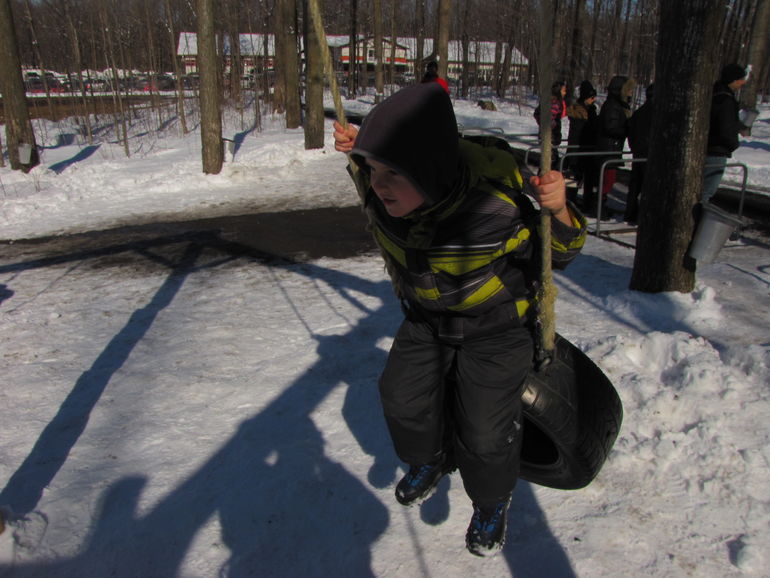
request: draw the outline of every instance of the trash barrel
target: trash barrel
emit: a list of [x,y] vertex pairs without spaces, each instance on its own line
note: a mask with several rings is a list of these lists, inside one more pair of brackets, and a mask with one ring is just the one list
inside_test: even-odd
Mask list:
[[713,263],[724,244],[736,228],[744,225],[742,220],[708,203],[702,203],[702,211],[700,220],[689,251],[689,256],[701,263]]

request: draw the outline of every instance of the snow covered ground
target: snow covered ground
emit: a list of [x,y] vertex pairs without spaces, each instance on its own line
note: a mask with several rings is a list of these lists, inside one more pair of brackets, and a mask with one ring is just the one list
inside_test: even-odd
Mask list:
[[[390,448],[375,385],[400,317],[378,255],[365,254],[343,259],[322,258],[295,263],[233,255],[213,239],[152,237],[142,246],[116,246],[40,257],[34,238],[107,229],[123,225],[248,213],[356,205],[356,196],[345,174],[345,158],[331,149],[304,151],[302,131],[281,129],[281,118],[266,118],[260,134],[231,114],[225,123],[237,149],[219,176],[202,175],[197,133],[181,137],[175,123],[148,119],[134,122],[130,159],[114,141],[106,118],[97,143],[84,143],[69,122],[35,124],[44,139],[43,164],[27,175],[0,168],[0,239],[14,242],[0,247],[0,425],[0,503],[10,521],[0,537],[0,576],[156,577],[325,576],[770,576],[770,302],[770,255],[767,238],[757,234],[727,244],[716,263],[699,268],[697,289],[691,294],[643,294],[627,290],[634,251],[591,236],[582,256],[565,272],[556,273],[558,330],[592,357],[616,385],[625,409],[623,428],[610,458],[596,480],[584,490],[565,492],[520,482],[515,492],[506,547],[495,559],[480,560],[466,553],[463,536],[471,513],[458,473],[442,481],[438,493],[420,507],[402,508],[393,499],[393,485],[404,470]],[[535,132],[530,108],[498,103],[499,112],[481,111],[474,103],[456,102],[458,120],[466,126],[497,126],[510,133]],[[770,184],[770,109],[763,108],[752,137],[745,139],[736,159],[749,165],[749,183]]]

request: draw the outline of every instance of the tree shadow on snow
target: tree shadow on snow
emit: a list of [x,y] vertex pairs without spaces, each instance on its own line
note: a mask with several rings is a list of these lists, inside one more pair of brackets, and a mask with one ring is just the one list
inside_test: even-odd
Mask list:
[[61,174],[64,170],[77,163],[85,160],[94,154],[100,147],[100,145],[89,145],[80,150],[77,154],[70,158],[60,161],[49,166],[49,169],[53,171],[57,174]]
[[[373,576],[371,553],[373,545],[389,527],[389,511],[374,492],[325,451],[325,442],[311,415],[334,389],[344,383],[346,391],[342,412],[346,424],[364,452],[373,457],[368,479],[376,488],[392,487],[399,467],[382,417],[376,383],[387,353],[376,345],[393,334],[401,316],[387,281],[375,282],[312,264],[271,260],[265,264],[272,269],[285,268],[326,284],[364,314],[344,335],[310,334],[317,343],[318,361],[259,412],[243,421],[236,432],[185,480],[144,514],[137,513],[146,478],[129,476],[113,483],[102,496],[94,522],[78,556],[45,563],[22,563],[13,568],[13,576],[129,576],[162,577],[178,575],[193,540],[212,517],[217,518],[230,557],[220,576]],[[128,251],[170,267],[169,276],[146,307],[136,311],[82,376],[37,441],[30,455],[12,476],[0,495],[0,504],[9,505],[19,520],[36,509],[43,491],[65,463],[108,383],[151,327],[158,314],[173,301],[188,276],[245,257],[264,257],[241,245],[223,241],[215,235],[189,235],[34,261],[0,271],[20,270]],[[537,554],[519,546],[511,535],[504,554],[514,574],[525,568],[542,568],[544,551],[553,576],[572,576],[566,556],[544,521],[529,532],[527,544],[537,535]],[[439,524],[448,517],[447,481],[443,481],[438,495],[422,506],[423,521]],[[528,484],[522,482],[517,489],[514,510],[541,521],[545,519]],[[356,295],[379,296],[380,306],[368,307]],[[301,306],[291,304],[305,327]],[[520,532],[514,515],[509,532]],[[209,261],[203,264],[204,249]]]

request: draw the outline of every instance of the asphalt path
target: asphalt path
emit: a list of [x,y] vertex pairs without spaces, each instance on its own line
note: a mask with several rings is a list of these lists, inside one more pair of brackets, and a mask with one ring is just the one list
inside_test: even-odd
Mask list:
[[245,255],[266,259],[281,259],[300,262],[326,257],[345,258],[369,252],[376,248],[371,236],[366,229],[367,219],[359,206],[343,208],[327,208],[287,212],[238,215],[185,221],[147,223],[79,234],[48,237],[0,243],[0,262],[5,263],[43,259],[54,260],[77,254],[123,255],[128,252],[145,250],[187,240],[195,240],[234,255]]

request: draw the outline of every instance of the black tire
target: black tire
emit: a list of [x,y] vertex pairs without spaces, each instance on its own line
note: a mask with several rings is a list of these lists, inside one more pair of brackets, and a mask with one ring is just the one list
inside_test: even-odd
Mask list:
[[528,379],[523,392],[523,438],[520,469],[520,477],[530,482],[557,489],[579,489],[589,484],[601,469],[619,433],[623,413],[620,398],[608,378],[585,354],[558,334],[552,361],[539,371],[533,371]]

